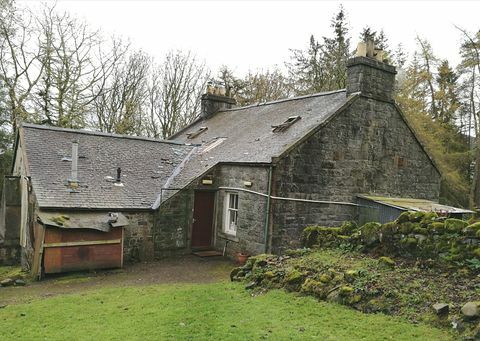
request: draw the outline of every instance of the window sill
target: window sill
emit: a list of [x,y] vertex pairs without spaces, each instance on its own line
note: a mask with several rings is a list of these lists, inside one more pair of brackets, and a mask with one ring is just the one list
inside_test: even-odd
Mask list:
[[218,237],[220,237],[220,238],[235,242],[239,242],[239,238],[234,235],[223,232],[218,232]]

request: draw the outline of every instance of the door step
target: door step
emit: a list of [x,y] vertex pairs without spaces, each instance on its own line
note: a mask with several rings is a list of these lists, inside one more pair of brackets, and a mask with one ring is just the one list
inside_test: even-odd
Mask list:
[[193,252],[193,256],[194,255],[201,257],[212,257],[223,256],[222,252],[221,252],[214,250],[205,250],[207,251],[203,251]]

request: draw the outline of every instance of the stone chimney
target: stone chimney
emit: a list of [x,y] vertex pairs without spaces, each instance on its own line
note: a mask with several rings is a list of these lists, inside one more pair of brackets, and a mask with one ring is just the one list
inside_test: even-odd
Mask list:
[[232,108],[236,105],[235,99],[230,97],[226,95],[225,87],[219,85],[215,85],[210,82],[207,85],[206,93],[201,97],[201,116],[205,119],[209,117],[215,113],[219,111]]
[[358,92],[365,96],[386,101],[393,102],[393,95],[395,80],[396,70],[394,66],[389,65],[384,62],[384,51],[375,48],[372,40],[365,43],[363,42],[358,44],[356,56],[347,62],[347,95]]

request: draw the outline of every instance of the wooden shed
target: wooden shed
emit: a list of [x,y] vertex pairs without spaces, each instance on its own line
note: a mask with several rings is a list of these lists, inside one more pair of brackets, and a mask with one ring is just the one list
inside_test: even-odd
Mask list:
[[128,219],[120,213],[90,212],[81,213],[39,212],[35,235],[34,274],[48,274],[72,271],[114,268],[119,268],[123,266],[123,227],[128,225]]

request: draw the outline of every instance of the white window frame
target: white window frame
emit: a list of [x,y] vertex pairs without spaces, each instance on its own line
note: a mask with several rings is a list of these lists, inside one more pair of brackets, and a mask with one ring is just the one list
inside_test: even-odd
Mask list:
[[[224,214],[223,229],[224,233],[229,235],[236,236],[238,224],[238,216],[239,198],[239,194],[236,192],[226,192],[224,203]],[[233,207],[231,204],[231,200],[233,197]],[[233,221],[231,220],[233,215]]]

